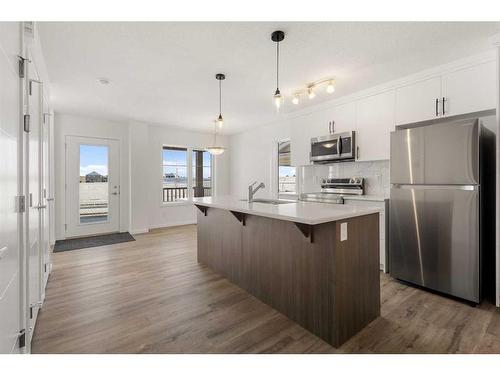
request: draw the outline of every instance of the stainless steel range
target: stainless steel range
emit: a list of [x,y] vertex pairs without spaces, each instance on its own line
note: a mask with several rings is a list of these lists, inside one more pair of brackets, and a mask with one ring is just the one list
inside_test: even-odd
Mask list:
[[343,195],[364,195],[364,179],[360,177],[353,177],[351,178],[323,178],[321,181],[321,191],[312,193],[302,193],[299,198],[300,201],[314,202],[336,204],[343,204],[344,202]]

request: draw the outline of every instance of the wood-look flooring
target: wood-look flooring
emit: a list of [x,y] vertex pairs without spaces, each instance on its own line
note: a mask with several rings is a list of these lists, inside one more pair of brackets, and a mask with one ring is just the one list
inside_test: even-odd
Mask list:
[[500,353],[500,312],[492,305],[483,302],[478,308],[402,284],[381,273],[381,316],[339,348],[335,349],[292,321],[196,261],[196,225],[157,230],[148,234],[135,236],[138,241],[53,254],[53,269],[47,288],[45,302],[39,315],[32,343],[32,353]]

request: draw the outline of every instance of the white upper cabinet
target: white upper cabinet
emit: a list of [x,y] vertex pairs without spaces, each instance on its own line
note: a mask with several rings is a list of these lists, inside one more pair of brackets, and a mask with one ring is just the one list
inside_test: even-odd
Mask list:
[[395,120],[397,125],[410,123],[432,119],[440,116],[440,102],[436,103],[441,98],[441,77],[436,77],[395,89],[396,93],[395,108],[396,116]]
[[334,122],[334,132],[339,133],[348,131],[355,130],[356,122],[356,103],[354,102],[347,103],[333,107],[333,112],[331,118]]
[[356,111],[357,115],[355,128],[352,130],[356,130],[357,160],[361,161],[378,160],[388,160],[390,157],[390,132],[394,130],[395,126],[394,111],[395,91],[392,90],[387,92],[371,96],[357,101],[356,106]]
[[[496,65],[495,60],[468,68],[459,70],[442,76],[442,90],[441,101],[444,97],[444,115],[449,116],[486,110],[495,108],[496,89],[495,74]],[[441,112],[443,107],[441,102]]]

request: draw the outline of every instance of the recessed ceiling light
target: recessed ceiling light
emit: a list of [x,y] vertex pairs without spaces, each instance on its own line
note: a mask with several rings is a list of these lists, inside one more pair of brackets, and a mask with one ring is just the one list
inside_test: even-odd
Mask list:
[[110,81],[108,79],[104,78],[99,78],[98,81],[101,85],[109,85],[110,83]]

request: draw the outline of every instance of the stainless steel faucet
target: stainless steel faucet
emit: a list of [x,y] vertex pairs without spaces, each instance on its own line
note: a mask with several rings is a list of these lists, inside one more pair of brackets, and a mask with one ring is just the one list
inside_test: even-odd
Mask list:
[[262,181],[254,190],[253,186],[258,182],[256,181],[253,182],[253,183],[248,186],[248,201],[249,203],[253,202],[253,198],[257,191],[262,188],[265,188],[265,185]]

